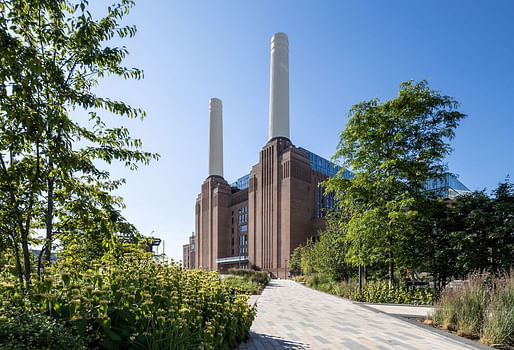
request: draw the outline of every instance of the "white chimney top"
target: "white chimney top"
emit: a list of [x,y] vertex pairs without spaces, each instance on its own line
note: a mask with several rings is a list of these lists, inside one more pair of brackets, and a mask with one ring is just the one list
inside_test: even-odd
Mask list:
[[287,34],[279,32],[274,35],[271,40],[270,84],[269,119],[269,137],[268,141],[277,137],[281,137],[290,138],[289,123],[289,50],[288,48],[289,44]]
[[209,153],[208,176],[219,176],[223,177],[223,137],[222,114],[222,103],[220,99],[216,98],[211,98],[209,104]]

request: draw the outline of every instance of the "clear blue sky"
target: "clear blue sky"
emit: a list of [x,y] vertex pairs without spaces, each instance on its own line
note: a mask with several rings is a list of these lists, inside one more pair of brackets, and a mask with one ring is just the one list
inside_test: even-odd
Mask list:
[[277,31],[288,33],[290,44],[290,98],[292,142],[327,158],[332,156],[338,141],[338,132],[344,128],[346,114],[353,103],[376,97],[385,100],[395,96],[401,81],[427,79],[431,88],[437,89],[461,102],[461,111],[469,115],[456,130],[453,153],[447,160],[450,171],[460,175],[460,180],[471,189],[492,189],[509,174],[514,175],[514,1],[232,1],[145,1],[139,0],[126,22],[137,24],[138,32],[135,38],[123,41],[131,53],[126,64],[145,69],[145,79],[141,81],[105,80],[100,89],[104,95],[124,100],[147,111],[147,120],[122,122],[132,130],[133,136],[141,138],[145,149],[162,154],[161,160],[136,172],[118,166],[110,167],[113,177],[126,177],[128,183],[119,191],[128,206],[123,214],[147,236],[151,232],[165,240],[167,255],[181,260],[181,248],[194,228],[194,204],[201,185],[207,175],[207,148],[208,102],[211,97],[221,98],[224,109],[224,174],[229,182],[249,172],[267,138],[270,38]]

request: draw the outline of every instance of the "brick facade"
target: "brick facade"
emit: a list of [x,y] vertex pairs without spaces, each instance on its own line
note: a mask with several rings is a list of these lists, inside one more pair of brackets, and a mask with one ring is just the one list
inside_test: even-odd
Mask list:
[[224,272],[231,267],[249,268],[256,265],[278,277],[287,277],[289,257],[292,251],[310,237],[318,234],[325,226],[325,219],[317,217],[316,212],[319,199],[317,195],[318,182],[324,180],[326,176],[313,170],[307,153],[296,147],[286,138],[276,138],[269,141],[260,152],[259,163],[253,166],[250,173],[248,188],[240,190],[229,185],[221,176],[211,176],[205,180],[196,201],[195,212],[195,237],[196,247],[189,267]]

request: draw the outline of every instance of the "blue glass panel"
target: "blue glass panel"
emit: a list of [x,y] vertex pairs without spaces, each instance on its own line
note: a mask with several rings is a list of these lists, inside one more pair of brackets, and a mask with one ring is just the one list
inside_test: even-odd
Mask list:
[[250,174],[246,174],[248,175],[245,175],[236,180],[235,182],[231,183],[231,187],[235,187],[241,190],[245,189],[249,187],[249,180]]
[[[334,177],[341,169],[341,167],[326,159],[316,154],[311,152],[305,148],[299,147],[299,149],[307,153],[311,164],[311,168],[316,171],[329,177]],[[344,170],[343,177],[350,179],[353,175],[348,170]]]

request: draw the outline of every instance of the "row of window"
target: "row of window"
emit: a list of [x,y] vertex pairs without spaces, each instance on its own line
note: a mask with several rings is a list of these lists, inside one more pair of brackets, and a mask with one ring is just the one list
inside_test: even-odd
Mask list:
[[[241,235],[239,241],[239,245],[241,246],[246,245],[248,244],[248,240],[246,235]],[[231,240],[231,245],[234,246],[234,237],[232,237]]]
[[333,210],[336,205],[334,198],[334,192],[327,193],[329,194],[324,195],[324,189],[319,183],[317,187],[316,198],[316,218],[324,217],[332,210]]

